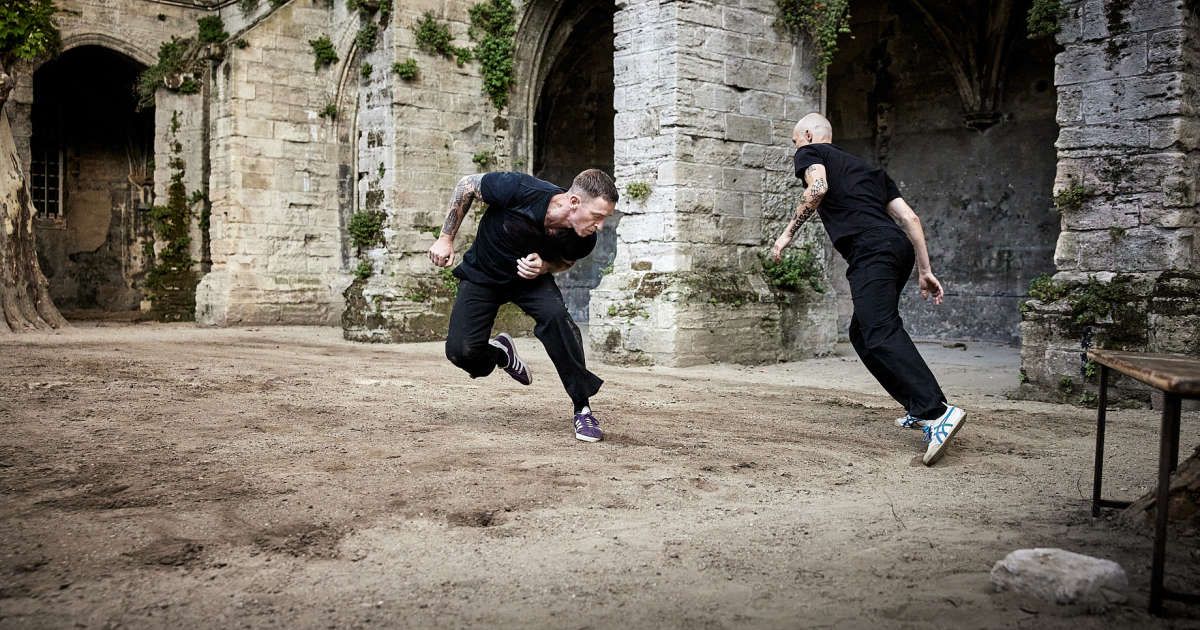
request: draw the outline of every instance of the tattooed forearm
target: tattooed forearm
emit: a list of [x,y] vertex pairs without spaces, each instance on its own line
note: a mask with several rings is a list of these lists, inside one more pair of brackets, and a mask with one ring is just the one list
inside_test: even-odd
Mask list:
[[819,206],[828,188],[825,178],[816,178],[805,191],[797,208],[793,220],[788,224],[788,236],[794,236],[801,226],[809,219]]
[[461,224],[474,201],[480,195],[480,186],[483,174],[477,174],[462,178],[458,183],[453,193],[449,210],[442,228],[442,234],[454,238]]

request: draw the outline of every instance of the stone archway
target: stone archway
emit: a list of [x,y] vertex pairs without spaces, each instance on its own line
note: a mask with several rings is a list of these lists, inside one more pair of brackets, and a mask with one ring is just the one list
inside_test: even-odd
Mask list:
[[[538,177],[567,188],[576,173],[588,168],[599,168],[613,174],[613,123],[615,112],[613,105],[613,5],[602,2],[553,3],[540,2],[531,6],[525,15],[518,38],[518,90],[514,97],[514,131],[514,162],[517,168],[524,167]],[[598,284],[605,268],[612,263],[615,255],[617,216],[599,234],[596,248],[591,255],[558,279],[569,310],[576,321],[587,321],[590,291]]]
[[34,71],[30,147],[30,187],[38,214],[35,223],[39,262],[48,280],[52,298],[62,311],[129,311],[138,310],[142,297],[136,283],[145,269],[137,243],[148,231],[149,191],[152,187],[154,122],[154,110],[137,111],[134,85],[144,66],[124,53],[90,43],[71,41],[72,48]]
[[[1023,20],[1029,1],[987,3],[968,6],[945,0],[856,0],[851,7],[853,38],[840,38],[838,54],[828,71],[827,108],[837,145],[886,167],[924,223],[935,273],[947,288],[947,302],[936,309],[923,304],[910,284],[902,298],[901,311],[914,337],[981,339],[1015,344],[1018,340],[1019,307],[1034,276],[1053,271],[1053,255],[1059,228],[1051,194],[1055,175],[1056,106],[1053,41],[1027,39]],[[842,273],[837,270],[831,276],[842,284],[839,329],[845,331],[851,306]]]

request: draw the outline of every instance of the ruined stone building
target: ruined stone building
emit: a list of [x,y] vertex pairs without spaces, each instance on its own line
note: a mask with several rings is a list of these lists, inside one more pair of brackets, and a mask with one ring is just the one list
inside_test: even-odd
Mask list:
[[[583,167],[613,171],[623,196],[595,254],[559,278],[572,314],[589,324],[593,351],[609,360],[680,365],[714,361],[763,362],[825,353],[844,331],[851,307],[842,264],[816,222],[805,228],[807,283],[783,289],[764,275],[760,258],[788,218],[801,191],[791,170],[790,128],[803,113],[823,110],[834,124],[835,142],[886,167],[925,223],[934,266],[949,295],[941,308],[921,304],[914,288],[901,307],[915,337],[1022,342],[1022,377],[1031,395],[1086,396],[1090,369],[1080,358],[1088,344],[1200,354],[1198,191],[1200,17],[1196,0],[849,0],[849,33],[839,37],[827,70],[811,37],[785,29],[775,0],[517,0],[510,16],[501,0],[59,0],[63,52],[51,61],[21,70],[9,110],[37,205],[39,259],[63,310],[147,310],[208,325],[341,323],[350,340],[433,340],[443,335],[455,284],[424,256],[444,218],[449,193],[460,176],[481,170],[520,169],[563,185]],[[1055,37],[1030,39],[1030,8],[1057,21]],[[522,327],[519,313],[501,313],[506,326]]]

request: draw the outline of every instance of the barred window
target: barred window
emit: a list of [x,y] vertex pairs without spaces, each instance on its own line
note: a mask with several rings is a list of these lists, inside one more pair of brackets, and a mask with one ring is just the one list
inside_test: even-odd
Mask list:
[[48,147],[35,140],[32,147],[30,182],[30,189],[32,200],[39,218],[62,218],[61,206],[62,152],[57,146]]

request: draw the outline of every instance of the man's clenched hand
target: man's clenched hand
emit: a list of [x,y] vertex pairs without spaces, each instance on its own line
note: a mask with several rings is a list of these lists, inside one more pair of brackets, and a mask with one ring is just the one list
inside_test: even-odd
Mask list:
[[434,242],[429,251],[429,256],[432,263],[439,267],[447,267],[452,264],[454,256],[454,248],[452,239],[449,236],[443,235]]
[[531,253],[525,257],[517,260],[517,272],[520,277],[526,279],[532,279],[550,271],[549,267],[545,261],[536,253]]

